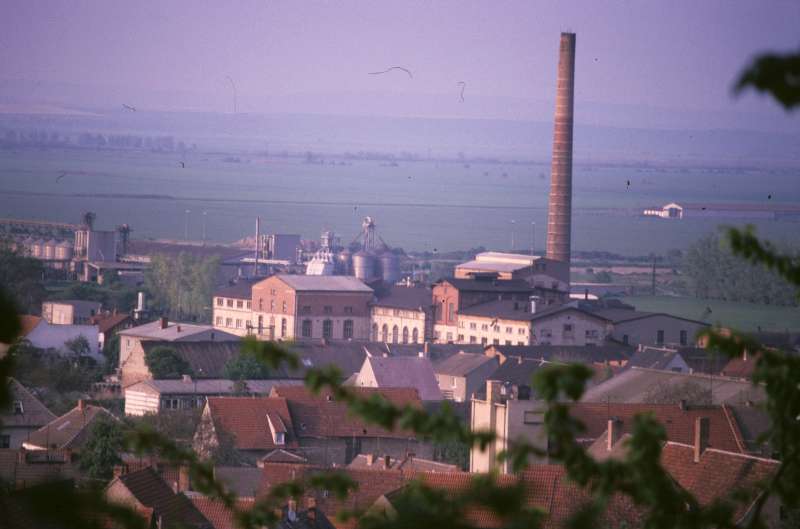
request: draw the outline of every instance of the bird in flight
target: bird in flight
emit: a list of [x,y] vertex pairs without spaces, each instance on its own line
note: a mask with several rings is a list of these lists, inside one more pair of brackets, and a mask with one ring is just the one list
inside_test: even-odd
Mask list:
[[185,168],[185,162],[181,161],[180,162],[181,168]]
[[466,85],[467,84],[463,81],[459,81],[457,84],[461,86],[460,98],[463,103],[464,100],[464,93]]
[[768,196],[768,200],[771,200],[772,196],[770,193]]
[[401,70],[407,73],[409,77],[409,78],[413,78],[413,75],[411,71],[406,68],[399,66],[392,66],[383,71],[371,72],[368,73],[371,75],[377,75],[387,73],[393,70]]
[[126,104],[122,104],[123,108],[127,110],[129,110],[135,112],[136,110],[136,108],[132,106],[130,106]]
[[68,172],[64,171],[56,178],[56,182],[58,182],[64,177],[68,174],[66,173]]
[[627,180],[627,187],[630,187],[631,183],[630,180]]

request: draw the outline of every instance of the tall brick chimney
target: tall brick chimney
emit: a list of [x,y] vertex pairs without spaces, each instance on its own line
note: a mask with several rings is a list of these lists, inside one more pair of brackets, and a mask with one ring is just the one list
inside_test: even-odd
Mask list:
[[703,452],[708,448],[709,442],[710,419],[707,417],[697,417],[695,420],[694,434],[693,459],[695,463],[699,463]]
[[569,263],[571,250],[571,221],[572,175],[573,127],[574,87],[576,38],[575,33],[562,33],[560,38],[559,59],[557,74],[556,106],[554,121],[554,133],[551,170],[551,182],[547,230],[546,258]]

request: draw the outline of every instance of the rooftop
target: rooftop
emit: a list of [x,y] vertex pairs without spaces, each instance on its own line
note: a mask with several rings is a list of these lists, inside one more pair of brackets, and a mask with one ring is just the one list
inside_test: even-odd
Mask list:
[[214,340],[225,341],[239,341],[240,337],[221,331],[215,329],[210,325],[203,325],[190,323],[174,322],[167,322],[166,328],[162,328],[162,324],[160,320],[155,321],[120,331],[118,334],[124,336],[131,336],[149,340],[176,341],[186,339],[192,336],[207,332],[212,334]]
[[387,292],[372,303],[375,306],[412,310],[426,309],[432,305],[432,293],[430,289],[425,287],[409,287],[393,285],[389,288]]
[[[207,405],[216,428],[224,431],[233,436],[235,449],[243,450],[270,450],[282,447],[297,447],[293,424],[286,398],[272,396],[258,398],[246,397],[212,397],[207,400]],[[285,445],[277,445],[274,440],[270,426],[270,419],[278,417],[285,426]]]
[[188,378],[174,380],[170,379],[146,380],[139,382],[125,388],[126,391],[139,391],[162,394],[191,395],[189,394],[215,395],[230,394],[244,391],[246,392],[267,395],[275,385],[297,385],[302,384],[302,380],[292,379],[280,379],[235,381],[227,379],[196,379]]
[[[47,424],[57,417],[23,385],[14,378],[9,377],[7,381],[11,394],[11,405],[5,410],[0,410],[0,423],[4,428],[15,427],[35,428]],[[17,402],[21,403],[21,410],[15,408]]]
[[663,316],[673,318],[698,324],[708,326],[709,323],[690,319],[665,313],[646,312],[634,310],[615,308],[602,308],[591,312],[610,320],[616,324],[631,321],[657,316]]
[[240,279],[233,284],[215,290],[213,296],[218,297],[241,299],[252,299],[252,287],[258,281],[245,279]]
[[104,408],[97,406],[85,404],[80,400],[77,406],[65,414],[52,420],[44,426],[29,435],[28,440],[22,445],[26,448],[34,450],[61,449],[79,450],[88,439],[93,424],[97,419],[102,418],[117,420],[113,415]]
[[601,321],[608,321],[604,316],[569,305],[563,305],[539,308],[540,309],[533,313],[529,312],[529,303],[509,300],[495,300],[464,308],[459,311],[460,315],[494,318],[505,320],[526,321],[534,321],[538,319],[542,319],[570,311],[576,312]]
[[434,369],[435,373],[442,374],[460,376],[464,376],[484,365],[488,363],[493,363],[497,366],[497,360],[484,354],[472,353],[466,353],[462,351],[435,364]]
[[296,291],[338,291],[373,293],[372,289],[360,280],[351,276],[316,276],[285,274],[277,274],[275,277],[279,279]]
[[460,291],[489,292],[505,292],[518,293],[522,292],[527,293],[534,290],[526,281],[519,279],[500,280],[498,279],[476,279],[456,278],[450,277],[439,280],[436,284],[438,284],[446,282]]
[[497,353],[506,357],[514,356],[523,358],[569,362],[596,363],[613,362],[625,362],[636,351],[633,347],[612,341],[607,341],[602,344],[582,346],[536,345],[525,346],[511,345],[491,345],[486,349],[491,354]]
[[364,369],[370,369],[379,388],[416,388],[422,401],[430,401],[441,400],[442,397],[430,359],[410,356],[370,356],[365,359]]

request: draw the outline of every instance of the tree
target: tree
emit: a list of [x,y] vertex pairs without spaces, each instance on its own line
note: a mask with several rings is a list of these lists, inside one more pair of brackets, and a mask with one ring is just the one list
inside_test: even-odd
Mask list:
[[153,257],[150,268],[145,274],[145,286],[150,294],[154,308],[177,320],[187,319],[206,322],[210,321],[209,302],[213,295],[219,263],[219,257],[198,258],[187,253],[181,253],[176,257],[157,255]]
[[152,374],[154,379],[178,379],[185,375],[194,375],[191,366],[173,348],[164,346],[158,346],[146,353],[145,358],[146,365]]
[[97,479],[108,479],[112,476],[114,466],[122,462],[119,455],[124,449],[125,445],[122,428],[119,422],[109,417],[103,417],[96,420],[90,431],[90,437],[82,449],[80,456],[80,468],[89,477]]
[[225,378],[236,381],[245,380],[260,380],[270,378],[270,371],[264,363],[260,362],[252,355],[241,351],[239,354],[228,360],[224,367],[224,374]]
[[119,364],[120,346],[120,338],[118,334],[114,334],[111,338],[105,340],[102,351],[102,353],[105,358],[104,371],[106,375],[114,372]]
[[41,309],[41,305],[45,295],[42,279],[45,271],[42,261],[25,255],[8,241],[0,240],[0,284],[7,288],[9,294],[21,312],[29,314],[38,314]]
[[65,348],[73,355],[78,358],[90,355],[91,349],[88,339],[82,335],[76,337],[68,340],[64,344]]

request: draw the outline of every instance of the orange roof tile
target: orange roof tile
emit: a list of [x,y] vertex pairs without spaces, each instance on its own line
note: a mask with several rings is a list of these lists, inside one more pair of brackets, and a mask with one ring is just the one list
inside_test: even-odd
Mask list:
[[[294,431],[292,420],[286,399],[279,397],[265,397],[261,398],[245,397],[210,397],[207,402],[215,427],[233,435],[235,447],[241,450],[270,450],[281,447],[293,448],[298,446]],[[276,445],[271,432],[268,419],[269,415],[282,421],[285,432],[285,445]]]

